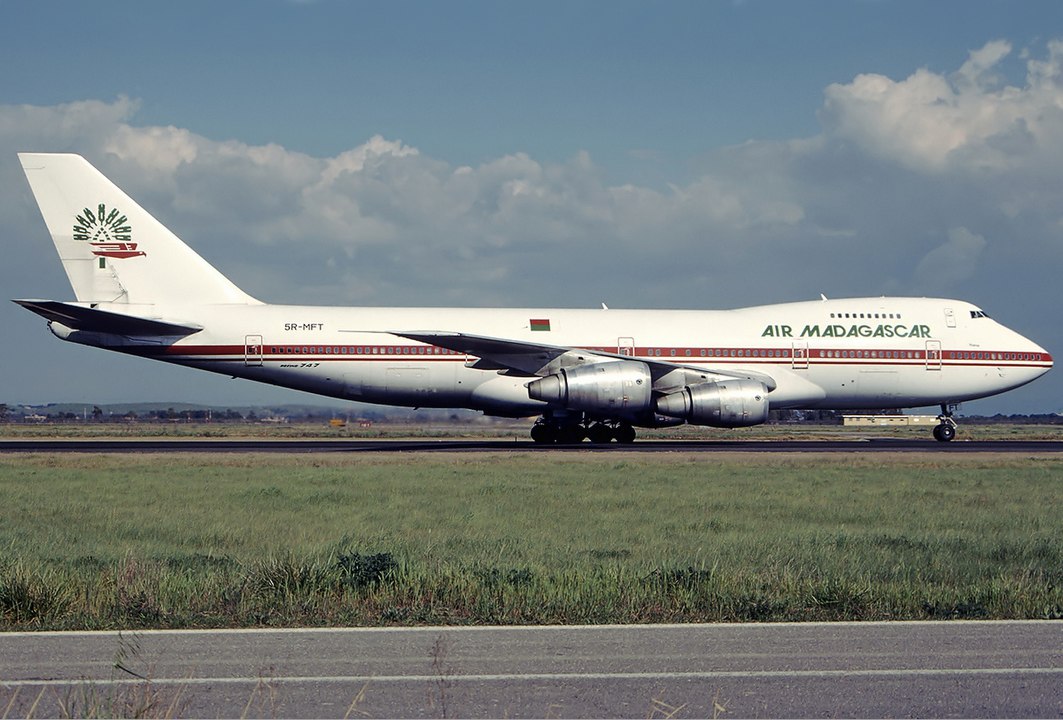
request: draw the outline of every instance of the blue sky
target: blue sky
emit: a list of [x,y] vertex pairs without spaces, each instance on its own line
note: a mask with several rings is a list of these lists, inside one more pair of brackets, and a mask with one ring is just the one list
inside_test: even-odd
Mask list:
[[[8,297],[70,296],[13,154],[20,150],[82,152],[252,294],[269,300],[331,304],[524,305],[726,307],[831,295],[902,294],[958,296],[982,304],[1002,321],[1063,354],[1063,334],[1044,309],[1058,304],[1063,218],[1055,208],[1063,182],[1054,160],[1063,157],[1063,122],[1053,114],[1063,94],[1054,66],[1063,54],[1063,3],[1053,2],[468,2],[65,2],[0,0],[0,210],[8,259],[0,275]],[[13,306],[0,309],[0,320],[16,338],[0,357],[7,369],[0,402],[165,400],[272,402],[295,395],[57,344],[33,317]],[[968,406],[971,412],[1063,410],[1063,383],[1052,375],[1025,390]],[[359,170],[351,182],[320,183],[336,167]],[[116,370],[126,379],[120,386],[78,380]]]
[[[815,134],[823,88],[865,72],[903,78],[920,66],[943,73],[957,68],[969,51],[999,37],[1035,47],[1053,27],[1063,29],[1063,8],[1056,2],[732,2],[361,2],[197,1],[173,3],[116,2],[84,3],[37,0],[0,3],[5,19],[0,57],[6,70],[2,87],[5,103],[48,105],[88,98],[110,100],[121,94],[140,100],[136,122],[146,125],[175,125],[217,140],[236,139],[251,144],[279,143],[289,149],[321,156],[336,154],[376,133],[398,138],[453,164],[476,163],[521,150],[542,161],[560,161],[583,149],[620,176],[639,171],[624,151],[649,150],[680,167],[695,154],[753,139],[781,139]],[[1021,79],[1021,62],[1013,59],[1008,68]]]

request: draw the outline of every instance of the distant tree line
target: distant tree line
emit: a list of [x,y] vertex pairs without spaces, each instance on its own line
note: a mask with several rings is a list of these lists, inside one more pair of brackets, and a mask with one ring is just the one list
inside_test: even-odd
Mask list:
[[1063,415],[1055,413],[1043,413],[1041,414],[1013,414],[1009,415],[997,414],[990,416],[964,416],[964,424],[1027,424],[1050,425],[1063,425]]

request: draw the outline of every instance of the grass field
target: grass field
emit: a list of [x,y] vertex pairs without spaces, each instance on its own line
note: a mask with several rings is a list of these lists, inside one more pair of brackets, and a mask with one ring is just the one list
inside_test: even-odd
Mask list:
[[955,618],[1063,618],[1063,459],[984,455],[643,455],[618,452],[606,456],[551,453],[443,455],[0,455],[0,629],[34,629],[458,623],[577,623]]

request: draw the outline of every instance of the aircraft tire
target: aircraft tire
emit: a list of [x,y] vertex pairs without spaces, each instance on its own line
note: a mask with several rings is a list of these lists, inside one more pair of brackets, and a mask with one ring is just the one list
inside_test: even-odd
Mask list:
[[556,435],[558,444],[579,444],[585,439],[586,433],[582,425],[566,425],[558,428]]
[[635,429],[630,424],[623,423],[618,425],[614,432],[614,436],[619,444],[630,444],[634,442],[636,437]]
[[613,441],[613,432],[608,426],[603,423],[595,423],[587,429],[587,436],[591,443],[598,444],[607,444]]
[[955,438],[956,432],[955,427],[949,424],[944,423],[934,427],[933,433],[934,437],[938,442],[950,442]]
[[554,444],[557,440],[557,434],[552,426],[545,423],[538,423],[532,426],[530,433],[532,441],[537,444]]

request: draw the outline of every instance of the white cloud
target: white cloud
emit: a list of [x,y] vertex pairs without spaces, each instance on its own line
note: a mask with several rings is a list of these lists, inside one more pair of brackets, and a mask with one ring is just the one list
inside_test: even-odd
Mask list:
[[918,172],[943,172],[951,170],[1002,171],[1033,162],[1047,149],[1053,158],[1060,158],[1060,112],[1063,107],[1063,85],[1060,70],[1063,59],[1063,41],[1050,41],[1046,60],[1028,60],[1025,87],[1005,86],[995,69],[1011,53],[1011,44],[997,40],[971,52],[968,59],[951,78],[922,68],[900,82],[875,74],[861,74],[848,84],[832,84],[827,88],[821,118],[829,134],[887,162],[893,162]]
[[125,163],[139,166],[153,173],[172,173],[184,164],[192,163],[196,160],[202,140],[189,131],[173,127],[159,127],[135,128],[125,124],[116,126],[102,149]]
[[111,103],[97,100],[86,100],[45,107],[27,105],[3,106],[0,115],[0,137],[4,142],[4,150],[8,149],[13,141],[24,143],[17,149],[26,150],[44,146],[62,150],[77,144],[89,144],[95,148],[133,116],[140,104],[124,96]]
[[328,160],[320,182],[325,185],[333,183],[343,172],[358,173],[364,171],[368,164],[379,163],[383,157],[402,157],[415,156],[419,154],[418,150],[407,146],[400,142],[389,141],[379,135],[375,135],[364,144],[354,149],[342,153],[336,157]]
[[927,253],[918,264],[915,272],[918,279],[926,288],[946,289],[951,290],[974,276],[981,256],[988,243],[982,236],[973,233],[968,229],[960,227],[949,230],[947,242]]

